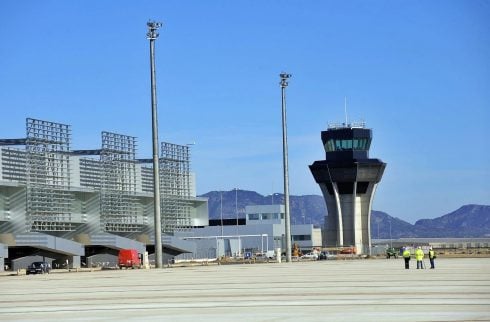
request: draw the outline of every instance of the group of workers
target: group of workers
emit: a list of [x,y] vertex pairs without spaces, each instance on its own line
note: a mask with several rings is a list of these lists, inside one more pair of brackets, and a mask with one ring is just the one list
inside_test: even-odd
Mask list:
[[[421,247],[419,245],[415,251],[415,257],[417,264],[417,269],[421,269],[425,268],[423,260],[425,255]],[[409,262],[411,258],[411,252],[409,248],[404,246],[402,254],[405,262],[405,269],[409,269]],[[428,254],[430,262],[430,269],[435,269],[435,261],[436,255],[431,245]]]

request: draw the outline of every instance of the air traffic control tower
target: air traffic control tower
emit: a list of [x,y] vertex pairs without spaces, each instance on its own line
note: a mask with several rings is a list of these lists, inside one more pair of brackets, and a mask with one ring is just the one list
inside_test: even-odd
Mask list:
[[372,138],[372,130],[365,128],[364,123],[344,123],[329,125],[328,130],[320,132],[326,155],[325,160],[317,161],[309,166],[315,180],[319,184],[326,202],[328,213],[325,222],[323,244],[327,247],[348,247],[355,246],[358,254],[370,254],[371,244],[370,222],[371,206],[377,185],[381,180],[386,164],[380,160],[369,158],[369,150]]

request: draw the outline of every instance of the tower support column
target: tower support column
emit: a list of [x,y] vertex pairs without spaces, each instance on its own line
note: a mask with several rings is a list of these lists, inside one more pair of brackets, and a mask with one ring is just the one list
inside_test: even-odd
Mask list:
[[340,200],[340,196],[339,196],[337,184],[334,182],[332,185],[334,193],[335,198],[335,202],[337,213],[337,245],[342,247],[344,243],[343,228],[342,210]]
[[352,230],[353,228],[352,240],[353,246],[362,251],[362,245],[361,241],[363,240],[362,220],[362,216],[359,213],[359,211],[357,203],[357,182],[356,180],[353,184],[352,203],[352,213],[353,223]]

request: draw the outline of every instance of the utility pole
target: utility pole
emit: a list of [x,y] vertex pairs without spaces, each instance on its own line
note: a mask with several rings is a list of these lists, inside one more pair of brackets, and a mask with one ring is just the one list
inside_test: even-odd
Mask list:
[[237,203],[238,197],[237,199],[238,192],[238,188],[235,188],[235,204],[236,222],[236,233],[238,241],[238,254],[236,255],[240,256],[241,252],[241,240],[239,236],[239,225],[238,208]]
[[288,85],[288,80],[292,75],[283,72],[280,74],[281,82],[280,82],[282,97],[282,119],[283,141],[283,161],[284,183],[285,210],[285,226],[286,248],[286,261],[291,263],[292,259],[291,238],[290,216],[289,205],[289,189],[288,166],[288,159],[287,136],[286,107],[286,99],[285,90]]
[[221,226],[221,236],[223,241],[223,233],[224,235],[223,228],[224,230],[223,225],[223,207],[222,190],[220,193],[220,210]]
[[391,226],[392,228],[391,223],[391,218],[389,221],[389,230],[390,244],[390,248],[392,248],[392,233]]
[[155,64],[155,47],[154,42],[159,35],[157,29],[161,27],[163,23],[152,21],[147,22],[148,29],[147,38],[150,42],[150,58],[151,80],[151,100],[152,122],[153,161],[154,200],[154,215],[155,237],[155,264],[156,268],[162,268],[162,240],[161,236],[162,230],[160,208],[160,190],[159,167],[158,127],[157,110],[156,87]]
[[237,200],[238,188],[235,188],[235,205],[236,221],[236,232],[237,236],[239,232],[238,230],[239,222],[238,209],[237,204]]

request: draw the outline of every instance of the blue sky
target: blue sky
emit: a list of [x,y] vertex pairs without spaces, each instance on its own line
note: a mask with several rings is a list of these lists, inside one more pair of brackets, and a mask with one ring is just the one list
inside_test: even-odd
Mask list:
[[308,169],[308,165],[325,157],[319,134],[330,123],[344,121],[344,96],[347,100],[349,121],[364,120],[374,133],[370,156],[388,163],[372,207],[408,221],[441,216],[467,203],[490,204],[490,1],[92,1],[7,1],[0,2],[0,104],[2,119],[0,138],[25,137],[25,118],[30,117],[72,125],[73,149],[96,148],[101,144],[100,131],[109,131],[138,137],[139,157],[151,157],[151,126],[149,72],[149,50],[145,23],[151,18],[163,22],[156,48],[160,140],[179,144],[196,143],[192,148],[192,168],[196,172],[198,193],[236,188],[254,190],[264,195],[282,191],[282,151],[279,73],[285,71],[294,74],[287,91],[288,134],[291,195],[321,194]]

